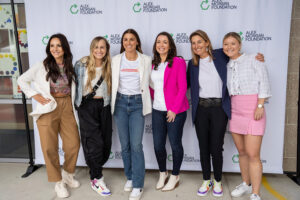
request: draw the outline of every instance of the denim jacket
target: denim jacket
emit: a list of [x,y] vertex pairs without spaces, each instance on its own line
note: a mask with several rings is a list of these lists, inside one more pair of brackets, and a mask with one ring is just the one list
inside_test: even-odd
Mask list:
[[[75,104],[78,108],[80,105],[82,100],[83,90],[84,89],[83,86],[85,77],[86,63],[86,58],[83,58],[76,62],[74,66],[76,75],[77,75],[76,86]],[[105,106],[109,105],[110,103],[111,98],[110,95],[109,96],[107,92],[105,92],[106,95],[103,95],[104,105]],[[102,80],[104,81],[100,84],[104,84],[105,90],[107,91],[107,84],[105,80]]]

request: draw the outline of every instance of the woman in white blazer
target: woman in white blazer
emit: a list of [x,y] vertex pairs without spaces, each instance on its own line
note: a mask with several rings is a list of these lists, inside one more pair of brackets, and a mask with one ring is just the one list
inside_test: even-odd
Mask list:
[[145,164],[142,143],[144,128],[144,116],[151,113],[151,100],[149,88],[149,81],[151,69],[151,57],[142,54],[140,39],[136,31],[132,29],[128,29],[123,33],[121,41],[121,47],[120,54],[113,57],[112,60],[112,97],[111,108],[114,119],[118,128],[119,137],[121,145],[125,174],[127,178],[127,181],[124,187],[124,191],[132,191],[129,197],[129,200],[140,200],[143,191],[145,171]]
[[[18,78],[18,83],[22,91],[26,94],[28,98],[34,98],[37,102],[37,106],[31,114],[36,122],[39,131],[41,144],[46,166],[49,182],[56,182],[55,186],[55,190],[59,198],[64,198],[69,196],[66,184],[72,188],[80,187],[80,183],[74,179],[74,175],[80,144],[78,130],[76,120],[74,113],[75,85],[75,74],[72,63],[72,54],[66,37],[62,34],[56,34],[51,36],[47,45],[46,50],[47,56],[42,63],[37,63]],[[61,136],[63,145],[64,155],[64,160],[63,169],[61,173],[58,151],[58,133]]]

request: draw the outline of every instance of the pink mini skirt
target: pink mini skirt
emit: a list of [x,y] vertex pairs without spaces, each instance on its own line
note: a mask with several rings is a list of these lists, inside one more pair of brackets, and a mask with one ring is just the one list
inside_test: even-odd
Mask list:
[[263,117],[259,120],[255,120],[254,118],[254,114],[257,107],[258,96],[259,95],[256,94],[252,95],[237,95],[231,96],[231,120],[229,120],[229,130],[230,132],[244,135],[250,134],[251,135],[257,135],[261,136],[264,135],[266,124],[266,115],[265,111]]

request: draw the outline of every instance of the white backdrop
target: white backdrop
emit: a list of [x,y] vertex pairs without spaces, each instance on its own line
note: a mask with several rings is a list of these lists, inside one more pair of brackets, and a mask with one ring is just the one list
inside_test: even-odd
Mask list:
[[[270,78],[273,95],[266,107],[267,113],[267,127],[263,142],[261,156],[263,164],[264,172],[277,173],[282,173],[285,109],[289,36],[291,18],[292,0],[253,0],[249,1],[235,0],[166,0],[162,1],[156,0],[149,1],[144,0],[42,0],[37,1],[25,0],[30,65],[45,59],[45,48],[49,38],[54,33],[61,32],[67,36],[74,56],[74,62],[84,56],[89,54],[89,46],[92,39],[96,36],[105,36],[111,44],[111,56],[119,54],[121,34],[128,28],[133,28],[139,33],[142,43],[142,48],[145,54],[152,55],[152,48],[156,35],[163,30],[172,34],[178,49],[178,54],[182,56],[187,60],[191,58],[190,45],[188,37],[195,29],[201,29],[207,32],[215,48],[222,48],[222,37],[228,32],[232,31],[239,32],[243,39],[243,51],[250,53],[262,52],[265,56]],[[192,124],[190,110],[185,124],[183,140],[184,150],[184,160],[182,166],[182,170],[201,170],[198,144],[194,128]],[[151,115],[146,117],[144,140],[143,140],[146,163],[146,168],[155,170],[158,166],[154,155],[151,125]],[[237,151],[230,134],[226,134],[224,148],[224,171],[235,172],[239,171]],[[123,167],[116,126],[114,126],[112,150],[111,155],[105,167]],[[38,131],[35,124],[35,162],[42,165],[44,162],[40,146]],[[168,168],[172,168],[172,157],[169,142],[167,146],[168,156]],[[85,165],[83,154],[81,149],[77,165]],[[63,152],[60,147],[61,162],[63,160]]]

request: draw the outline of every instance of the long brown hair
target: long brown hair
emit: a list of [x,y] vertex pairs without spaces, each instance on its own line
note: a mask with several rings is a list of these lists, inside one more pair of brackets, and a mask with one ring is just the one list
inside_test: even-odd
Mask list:
[[155,40],[153,47],[153,58],[152,63],[154,66],[154,70],[156,70],[158,66],[161,62],[161,58],[159,54],[156,49],[156,46],[157,38],[162,35],[167,37],[168,39],[169,45],[169,49],[168,54],[166,60],[167,63],[168,61],[168,67],[172,67],[173,62],[173,58],[177,56],[177,51],[175,43],[172,37],[169,33],[166,32],[162,32],[158,34]]
[[103,40],[105,42],[106,48],[106,55],[103,57],[102,62],[102,76],[105,81],[106,81],[108,88],[108,94],[112,93],[111,92],[111,63],[110,50],[110,46],[108,42],[104,37],[98,36],[93,39],[90,46],[90,55],[82,59],[86,59],[86,65],[88,78],[87,76],[87,82],[85,88],[86,90],[91,91],[92,87],[91,82],[95,77],[96,76],[96,72],[95,59],[93,55],[93,51],[96,46],[100,40]]
[[192,60],[194,65],[198,65],[199,63],[200,56],[194,53],[192,47],[192,37],[196,36],[197,35],[201,37],[205,42],[208,42],[208,48],[207,46],[208,50],[207,51],[211,59],[213,59],[213,53],[212,55],[213,48],[210,40],[206,32],[205,32],[201,30],[197,30],[192,33],[191,34],[189,38],[191,43]]
[[143,53],[142,49],[141,48],[141,43],[138,33],[133,29],[127,29],[122,35],[121,42],[121,46],[120,53],[122,53],[126,50],[125,49],[123,45],[123,39],[125,35],[125,34],[130,33],[134,35],[136,39],[138,44],[137,43],[136,49],[138,52]]
[[63,34],[59,33],[58,33],[51,36],[48,43],[46,47],[46,52],[47,56],[44,60],[43,63],[47,72],[46,79],[48,82],[49,78],[55,83],[60,75],[61,75],[59,69],[58,64],[57,64],[55,59],[52,55],[50,51],[50,44],[52,39],[55,38],[59,39],[64,53],[63,57],[64,71],[68,79],[68,84],[70,87],[72,83],[73,82],[71,81],[76,79],[76,75],[73,66],[72,62],[73,56],[71,52],[69,44],[67,39]]

